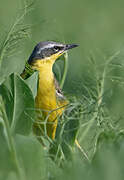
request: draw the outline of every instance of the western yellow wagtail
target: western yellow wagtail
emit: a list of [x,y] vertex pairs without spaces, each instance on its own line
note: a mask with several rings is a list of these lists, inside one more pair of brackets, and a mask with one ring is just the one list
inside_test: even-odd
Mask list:
[[[74,48],[78,46],[77,44],[65,44],[51,41],[47,41],[45,42],[41,42],[36,45],[30,57],[29,58],[28,63],[31,67],[32,69],[40,71],[39,72],[39,78],[37,95],[35,99],[35,105],[36,109],[38,109],[39,113],[37,113],[37,117],[38,121],[35,121],[33,125],[33,129],[36,135],[38,136],[45,135],[49,136],[53,141],[55,137],[58,120],[58,116],[61,116],[68,102],[64,96],[59,86],[57,81],[54,76],[52,69],[55,62],[57,58],[70,49]],[[22,72],[22,76],[23,78],[23,74]],[[42,110],[42,114],[41,116],[41,112]],[[46,122],[46,126],[45,124],[44,122]]]

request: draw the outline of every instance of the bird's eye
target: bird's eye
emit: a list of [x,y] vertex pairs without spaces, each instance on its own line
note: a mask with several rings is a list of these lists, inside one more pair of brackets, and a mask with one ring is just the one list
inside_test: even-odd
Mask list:
[[54,50],[57,51],[59,50],[58,46],[54,46]]
[[62,50],[64,48],[59,46],[54,46],[54,49],[56,52]]

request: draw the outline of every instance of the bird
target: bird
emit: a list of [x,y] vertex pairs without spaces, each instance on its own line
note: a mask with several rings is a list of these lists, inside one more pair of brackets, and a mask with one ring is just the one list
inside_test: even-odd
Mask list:
[[[57,126],[58,124],[58,119],[62,114],[69,102],[65,97],[63,94],[62,90],[61,90],[53,72],[53,66],[57,59],[69,50],[78,46],[77,44],[67,44],[58,42],[50,41],[42,41],[44,42],[39,42],[34,48],[28,60],[28,63],[33,70],[37,70],[39,75],[38,81],[38,85],[37,94],[35,98],[35,107],[37,111],[37,117],[33,124],[33,130],[35,134],[39,137],[42,136],[46,136],[53,140],[55,139]],[[24,73],[25,75],[25,69],[21,76],[23,77]]]

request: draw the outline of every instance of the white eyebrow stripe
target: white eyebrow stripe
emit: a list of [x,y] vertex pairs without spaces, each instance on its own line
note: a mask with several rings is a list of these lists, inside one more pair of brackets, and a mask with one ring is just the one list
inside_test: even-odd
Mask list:
[[36,52],[39,54],[40,54],[42,50],[46,48],[46,49],[54,47],[54,44],[49,44],[44,47],[42,47],[39,49],[40,50]]
[[37,52],[37,54],[40,54],[42,50],[52,48],[55,46],[58,46],[62,47],[64,45],[62,44],[56,44],[50,43],[52,44],[48,44],[43,47],[40,48]]

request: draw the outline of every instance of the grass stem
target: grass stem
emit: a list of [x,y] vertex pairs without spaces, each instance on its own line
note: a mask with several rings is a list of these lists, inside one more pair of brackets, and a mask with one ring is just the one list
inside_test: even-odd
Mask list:
[[67,74],[68,68],[68,54],[67,51],[64,55],[64,70],[62,78],[60,85],[61,90],[62,89],[64,85]]

